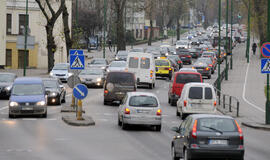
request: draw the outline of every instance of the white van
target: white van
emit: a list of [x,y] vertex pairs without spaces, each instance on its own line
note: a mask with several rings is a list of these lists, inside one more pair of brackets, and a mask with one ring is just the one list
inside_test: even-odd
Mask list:
[[150,89],[154,88],[155,86],[155,78],[156,80],[155,71],[155,64],[153,55],[149,53],[137,52],[130,52],[128,55],[127,61],[128,69],[129,72],[133,72],[135,74],[137,82],[137,85],[148,85]]
[[214,88],[211,84],[205,83],[186,83],[182,91],[181,97],[178,99],[177,103],[176,114],[177,116],[181,116],[182,120],[190,114],[198,113],[215,114],[216,112],[216,104],[217,106],[216,98],[216,94]]

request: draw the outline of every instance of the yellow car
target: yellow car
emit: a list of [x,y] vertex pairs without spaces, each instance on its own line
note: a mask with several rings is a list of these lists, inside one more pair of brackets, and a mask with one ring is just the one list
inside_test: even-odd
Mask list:
[[171,81],[172,76],[174,72],[174,68],[172,67],[171,62],[167,59],[163,57],[160,58],[155,60],[156,74],[156,76],[163,77],[168,77]]

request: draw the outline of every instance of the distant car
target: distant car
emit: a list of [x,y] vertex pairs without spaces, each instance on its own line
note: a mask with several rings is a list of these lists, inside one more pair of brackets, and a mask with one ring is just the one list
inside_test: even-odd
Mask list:
[[178,71],[181,72],[199,72],[195,69],[193,68],[182,68]]
[[171,47],[168,48],[170,53],[170,55],[176,55],[176,48],[171,46]]
[[104,82],[105,78],[105,73],[103,69],[99,68],[88,68],[86,69],[81,71],[79,75],[79,77],[82,83],[86,85],[88,87],[95,86],[99,87],[103,87]]
[[21,77],[16,79],[15,80],[13,84],[13,85],[9,102],[9,118],[15,118],[16,116],[23,115],[39,115],[42,117],[47,117],[47,110],[46,99],[45,90],[43,82],[41,78],[33,77]]
[[50,77],[53,78],[57,78],[61,80],[63,82],[67,82],[67,79],[74,74],[70,71],[69,67],[70,69],[69,63],[59,63],[55,65],[50,73]]
[[11,92],[12,86],[12,85],[14,81],[17,77],[17,75],[12,73],[2,72],[0,74],[0,98],[9,98]]
[[210,78],[211,80],[211,74],[214,73],[214,68],[209,65],[211,65],[211,61],[210,58],[200,58],[193,64],[192,68],[197,70],[202,76],[207,76],[209,80]]
[[195,49],[189,49],[189,53],[191,54],[192,58],[196,58],[200,57],[200,52]]
[[115,59],[117,61],[126,61],[127,60],[128,52],[129,51],[121,50],[117,52]]
[[186,41],[181,40],[179,41],[177,41],[176,44],[176,49],[181,48],[183,48],[188,49],[189,47],[189,42],[185,40]]
[[177,53],[179,57],[182,61],[184,63],[188,64],[192,64],[192,59],[191,55],[188,50],[184,49],[179,49],[178,48]]
[[172,47],[169,45],[162,45],[161,44],[160,49],[161,56],[168,56],[170,53],[169,47]]
[[112,61],[109,65],[107,69],[106,70],[107,72],[114,71],[127,71],[127,62],[125,61]]
[[153,46],[149,47],[150,46],[147,47],[145,52],[147,53],[151,53],[153,55],[154,59],[160,58],[161,56],[161,54],[158,47],[151,47]]
[[142,48],[132,48],[134,49],[130,49],[129,52],[144,52],[144,49]]
[[188,115],[193,114],[207,113],[208,114],[215,114],[216,112],[216,105],[217,105],[215,89],[214,88],[211,84],[205,83],[199,83],[193,82],[191,83],[186,83],[184,87],[181,95],[177,102],[176,113],[176,115],[182,117],[180,118],[185,119]]
[[170,61],[171,60],[169,60],[165,58],[166,59],[158,58],[160,59],[156,59],[155,62],[156,72],[156,76],[163,77],[168,77],[169,79],[170,81],[174,72],[174,69]]
[[180,59],[178,55],[171,55],[167,56],[168,59],[172,59],[177,62],[177,63],[179,67],[180,70],[183,66],[183,63],[181,59]]
[[243,132],[236,120],[229,116],[206,114],[195,114],[188,117],[181,123],[179,127],[173,127],[172,131],[176,132],[173,139],[171,143],[171,154],[173,160],[178,160],[182,158],[186,160],[199,159],[203,158],[206,159],[233,159],[244,160],[244,153],[245,153]]
[[47,96],[47,104],[54,104],[61,105],[61,103],[65,103],[66,90],[62,83],[59,79],[51,78],[44,78],[43,81],[45,89],[45,92]]
[[122,127],[122,129],[127,129],[128,126],[135,125],[145,125],[154,126],[157,132],[161,130],[162,118],[162,111],[158,99],[153,93],[143,92],[128,92],[122,103],[119,107],[118,112],[118,125]]
[[89,62],[87,67],[90,68],[100,68],[104,70],[106,70],[106,69],[108,65],[108,61],[106,59],[102,58],[95,58],[90,61],[92,62]]

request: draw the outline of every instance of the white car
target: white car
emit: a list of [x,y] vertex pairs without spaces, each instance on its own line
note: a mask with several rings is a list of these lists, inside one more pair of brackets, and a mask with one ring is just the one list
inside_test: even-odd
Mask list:
[[176,113],[176,115],[182,117],[180,118],[184,119],[190,114],[205,114],[215,114],[216,112],[216,107],[217,103],[216,98],[216,94],[214,88],[211,84],[205,83],[192,83],[194,82],[185,84],[180,97],[177,102]]
[[183,48],[188,49],[189,47],[189,42],[188,41],[184,41],[180,40],[182,41],[177,41],[176,44],[176,49],[181,48]]
[[154,126],[156,131],[160,131],[161,129],[162,116],[162,112],[158,98],[153,93],[143,92],[128,92],[119,107],[118,112],[118,125],[122,127],[122,129],[127,129],[128,126],[133,125],[141,125]]
[[109,65],[107,69],[106,70],[107,72],[116,71],[127,71],[127,65],[126,61],[112,61]]
[[70,71],[69,67],[70,67],[68,63],[59,63],[55,65],[51,71],[49,75],[50,75],[51,78],[57,78],[61,80],[62,82],[64,82],[62,81],[67,82],[67,79],[74,74]]

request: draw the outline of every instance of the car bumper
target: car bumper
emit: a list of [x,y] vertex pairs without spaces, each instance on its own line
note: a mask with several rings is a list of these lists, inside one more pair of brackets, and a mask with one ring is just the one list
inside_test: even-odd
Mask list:
[[197,69],[198,72],[203,76],[207,76],[211,75],[211,70],[205,71],[207,70],[201,70]]
[[63,82],[63,81],[66,82],[68,81],[66,80],[70,77],[66,76],[58,76],[52,75],[54,76],[49,76],[53,78],[58,78],[59,80]]
[[224,159],[224,158],[241,159],[244,155],[244,149],[215,149],[203,148],[193,149],[193,148],[188,150],[189,154],[190,157],[193,158],[220,158]]
[[45,114],[47,111],[47,106],[25,106],[21,107],[23,106],[19,106],[17,107],[9,107],[9,114],[16,115],[36,115]]
[[124,123],[128,124],[139,125],[161,125],[162,117],[158,116],[131,116],[125,115],[123,118]]
[[126,93],[122,92],[118,92],[120,93],[109,93],[105,95],[104,96],[104,101],[108,101],[112,102],[115,101],[123,101],[121,100],[125,97]]
[[87,86],[98,86],[102,87],[103,86],[103,82],[93,82],[83,81],[82,83],[86,85]]
[[184,63],[191,63],[193,61],[191,59],[183,58],[181,58],[181,61]]
[[193,110],[185,109],[181,111],[185,114],[216,114],[217,111],[215,110]]

